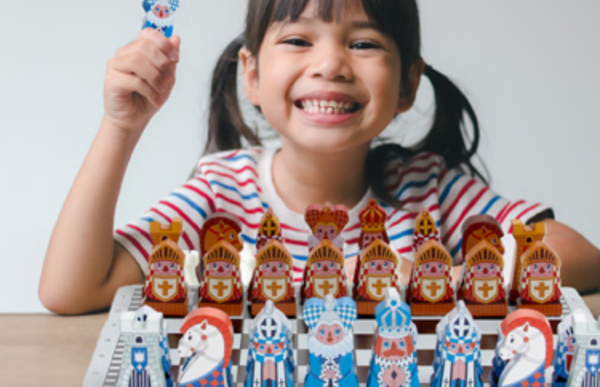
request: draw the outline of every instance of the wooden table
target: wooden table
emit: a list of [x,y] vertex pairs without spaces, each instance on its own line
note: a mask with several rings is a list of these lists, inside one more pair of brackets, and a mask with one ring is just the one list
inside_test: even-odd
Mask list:
[[[63,317],[46,314],[8,314],[0,315],[0,385],[14,387],[27,386],[62,387],[81,386],[102,327],[107,319],[107,313],[77,317]],[[595,317],[600,313],[600,293],[583,297]]]

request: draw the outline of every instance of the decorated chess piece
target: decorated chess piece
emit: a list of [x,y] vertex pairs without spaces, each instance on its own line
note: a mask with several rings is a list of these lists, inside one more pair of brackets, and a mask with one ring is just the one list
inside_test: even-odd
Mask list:
[[507,298],[504,283],[503,271],[504,267],[504,260],[503,256],[492,243],[484,239],[471,248],[467,254],[461,281],[462,285],[459,293],[459,297],[464,299],[467,307],[473,316],[478,317],[502,317],[507,315]]
[[546,224],[541,222],[530,225],[524,225],[521,220],[512,220],[513,236],[515,240],[516,244],[514,264],[512,271],[512,280],[509,295],[509,302],[512,304],[516,304],[520,294],[521,275],[522,267],[522,255],[535,243],[543,240],[546,233]]
[[327,295],[331,295],[335,298],[339,298],[344,297],[348,294],[346,276],[344,265],[344,259],[342,251],[329,240],[323,240],[310,252],[305,269],[304,278],[301,291],[302,299],[306,299],[316,297],[324,299]]
[[562,315],[562,307],[560,300],[562,293],[560,289],[561,279],[560,275],[561,263],[560,259],[553,249],[543,242],[537,242],[528,249],[522,257],[522,262],[520,296],[518,303],[519,308],[526,308],[538,310],[548,316],[558,316]]
[[552,387],[566,387],[569,375],[573,362],[573,358],[575,353],[576,343],[572,320],[574,315],[570,314],[565,316],[558,326],[557,331],[558,338],[557,341],[553,364],[554,371],[552,383]]
[[545,316],[537,311],[529,309],[519,309],[508,315],[500,324],[498,340],[495,352],[493,378],[493,385],[500,387],[545,385],[545,376],[547,368],[552,364],[553,350],[553,336],[551,328]]
[[162,33],[168,38],[172,36],[174,27],[174,15],[179,7],[179,0],[143,0],[143,7],[146,13],[144,19],[143,28],[151,28],[157,30]]
[[263,308],[253,321],[250,330],[250,339],[245,385],[247,387],[293,387],[295,383],[295,366],[292,347],[292,329],[291,324],[285,315],[275,307],[272,301],[268,300]]
[[287,316],[296,316],[296,302],[292,271],[293,263],[293,258],[281,241],[281,233],[277,217],[269,209],[265,215],[261,224],[257,241],[256,267],[251,282],[248,294],[251,302],[251,314],[254,316],[258,314],[268,300],[275,302],[280,310]]
[[233,385],[231,370],[231,360],[233,341],[233,327],[230,319],[226,313],[220,310],[212,308],[199,308],[190,313],[183,321],[180,331],[183,335],[179,342],[177,350],[181,360],[178,381],[180,386],[198,386],[229,387]]
[[582,310],[576,310],[573,314],[572,322],[576,341],[576,347],[572,365],[569,374],[567,385],[570,387],[591,387],[600,385],[600,320],[593,321],[588,319],[587,315]]
[[123,312],[120,318],[120,339],[124,346],[123,355],[117,386],[137,386],[172,387],[171,364],[165,324],[162,313],[157,312],[148,306],[142,306],[137,312]]
[[311,232],[308,242],[309,244],[309,251],[312,251],[321,241],[328,240],[342,252],[344,241],[341,234],[349,219],[348,211],[346,207],[342,205],[331,205],[329,203],[323,206],[316,204],[311,205],[306,209],[305,216],[305,222],[309,225]]
[[356,304],[350,297],[344,297],[336,300],[330,293],[324,300],[317,298],[312,298],[306,301],[303,312],[303,318],[308,327],[309,364],[304,385],[308,387],[328,387],[332,386],[347,387],[359,387],[354,356],[354,346],[352,329],[357,317]]
[[483,387],[480,344],[481,340],[481,333],[463,301],[458,301],[457,306],[444,318],[440,322],[436,328],[437,338],[434,366],[431,382],[431,387],[462,387],[466,386]]
[[484,240],[491,244],[498,252],[499,254],[503,255],[505,250],[501,239],[504,235],[500,225],[494,217],[486,214],[472,215],[464,222],[461,228],[463,237],[462,240],[461,248],[463,260],[466,260],[466,257],[470,250]]
[[197,279],[201,285],[204,271],[203,258],[218,242],[224,241],[228,243],[238,252],[243,251],[243,243],[241,239],[241,235],[242,229],[240,221],[232,215],[225,213],[214,213],[207,217],[200,231],[199,237],[200,243],[200,260],[196,270]]
[[149,257],[149,270],[143,292],[145,299],[144,304],[168,316],[186,316],[188,309],[187,287],[184,279],[185,255],[177,243],[182,231],[182,219],[174,218],[171,226],[164,226],[157,222],[150,222],[150,232],[154,245]]
[[419,387],[416,351],[417,330],[412,320],[409,306],[401,301],[400,295],[396,288],[391,287],[386,290],[386,296],[384,301],[378,304],[375,311],[377,324],[373,344],[373,354],[371,359],[367,381],[367,387],[390,386]]

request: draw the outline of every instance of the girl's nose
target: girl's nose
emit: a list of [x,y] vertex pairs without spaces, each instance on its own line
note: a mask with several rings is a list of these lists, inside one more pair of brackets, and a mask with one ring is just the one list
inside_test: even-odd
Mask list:
[[336,44],[323,44],[318,51],[315,49],[315,56],[311,72],[311,77],[321,78],[330,81],[347,81],[352,80],[353,76],[352,69],[348,62],[345,53],[346,47],[340,47]]

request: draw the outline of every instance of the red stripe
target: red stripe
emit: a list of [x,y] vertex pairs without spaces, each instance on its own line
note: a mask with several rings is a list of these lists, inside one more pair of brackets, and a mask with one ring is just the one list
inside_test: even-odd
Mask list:
[[133,229],[140,233],[143,237],[144,236],[153,246],[154,242],[151,236],[148,232],[133,224],[127,224],[129,225],[125,226]]
[[354,244],[357,244],[359,240],[358,236],[357,238],[348,239],[346,242],[348,245]]
[[149,254],[137,240],[130,235],[120,230],[116,230],[116,233],[121,236],[127,239],[130,243],[136,247],[136,248],[142,255],[145,260],[148,261],[149,255]]
[[161,201],[158,203],[166,206],[170,208],[179,214],[195,231],[197,235],[200,235],[201,230],[200,229],[196,223],[191,219],[189,217],[186,213],[179,208],[173,204],[166,201]]
[[[538,203],[527,208],[523,211],[517,215],[515,219],[519,219],[527,213],[536,208],[540,206],[540,204]],[[511,222],[511,225],[509,229],[508,234],[512,234],[513,228]]]
[[208,181],[201,177],[196,177],[195,180],[197,180],[206,185],[209,189],[210,190],[212,191],[212,188],[209,182]]
[[448,169],[443,169],[441,173],[439,175],[438,180],[440,183],[441,186],[441,183],[449,171]]
[[215,205],[213,199],[208,195],[198,188],[192,185],[188,184],[187,184],[183,186],[185,187],[184,188],[188,189],[203,197],[207,202],[210,208],[211,212],[215,212]]
[[462,221],[469,212],[473,206],[477,203],[486,192],[489,191],[489,187],[485,186],[478,193],[471,201],[463,210],[459,218],[452,226],[446,234],[443,239],[444,243],[446,243],[461,223]]
[[264,211],[262,207],[257,207],[253,209],[248,209],[245,207],[239,202],[229,198],[220,193],[216,193],[215,197],[225,201],[240,208],[245,212],[248,214],[255,214],[257,213],[262,214]]
[[[387,187],[386,188],[391,191],[395,190],[400,186],[402,181],[405,176],[411,173],[421,173],[430,172],[431,167],[439,167],[440,163],[437,161],[423,167],[416,167],[408,168],[402,171],[399,177],[397,182]],[[440,180],[441,182],[441,179],[437,179]]]
[[241,150],[242,149],[238,149],[234,151],[228,155],[224,157],[224,159],[228,159],[233,157],[237,155]]
[[246,171],[250,171],[253,174],[258,178],[258,174],[255,170],[255,169],[250,166],[246,166],[238,169],[235,169],[218,162],[205,162],[200,164],[198,168],[201,168],[207,166],[216,166],[221,167],[235,173],[239,173],[240,174]]
[[348,227],[347,227],[342,231],[347,232],[348,232],[352,231],[356,229],[360,229],[361,228],[361,224],[362,223],[358,222],[353,225]]
[[403,254],[412,252],[413,249],[412,246],[401,248],[396,250],[399,254]]
[[250,184],[254,185],[258,191],[262,193],[262,191],[259,185],[252,179],[248,179],[244,181],[240,181],[235,178],[234,176],[216,171],[212,170],[208,170],[204,172],[205,176],[207,176],[211,174],[219,176],[233,180],[238,186],[243,187],[244,187]]
[[500,223],[499,219],[502,217],[505,211],[508,207],[510,204],[510,202],[508,202],[508,204],[507,202],[498,214],[497,213],[496,220]]
[[293,271],[294,271],[302,273],[303,271],[304,270],[295,266],[293,266]]
[[517,206],[524,203],[524,201],[522,200],[520,200],[514,203],[508,208],[499,221],[502,224],[510,212],[514,210]]
[[438,187],[433,187],[423,195],[419,197],[412,196],[402,200],[401,205],[403,206],[409,203],[413,203],[418,202],[418,203],[423,202],[430,196],[435,193],[437,193]]
[[294,240],[295,239],[284,238],[284,243],[287,244],[302,246],[308,246],[308,242],[304,241]]
[[[260,225],[259,223],[250,223],[244,219],[244,218],[234,214],[229,213],[231,215],[235,216],[238,220],[249,228],[254,229],[258,229]],[[227,211],[223,209],[218,209],[217,212],[224,213],[228,213]]]
[[473,186],[476,182],[474,179],[471,179],[461,190],[456,197],[452,203],[442,215],[440,220],[442,225],[444,223],[450,214],[460,201],[460,200],[469,189],[469,188]]
[[[194,247],[189,237],[185,231],[182,232],[182,237],[186,244],[187,244],[188,250],[192,250],[195,248]],[[164,218],[169,224],[173,222],[172,221],[171,218],[166,215],[159,210],[157,209],[153,208],[149,211],[154,212]]]
[[305,233],[310,233],[310,231],[306,230],[299,229],[291,226],[287,224],[282,222],[280,225],[282,229],[288,230],[296,232]]
[[[393,227],[404,221],[408,219],[412,219],[416,218],[419,214],[420,213],[407,213],[393,223],[388,226],[387,229],[389,230]],[[428,208],[428,211],[431,213],[436,210],[439,209],[439,204],[435,203]],[[392,216],[399,211],[400,210],[396,210],[393,214]]]

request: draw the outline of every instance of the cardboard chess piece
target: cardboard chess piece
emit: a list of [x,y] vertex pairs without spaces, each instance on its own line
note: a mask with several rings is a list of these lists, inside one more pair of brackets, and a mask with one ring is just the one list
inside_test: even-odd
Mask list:
[[142,306],[137,312],[123,312],[120,317],[120,339],[124,345],[123,358],[117,386],[140,386],[163,387],[173,387],[171,372],[171,363],[165,325],[162,314],[147,306]]
[[367,387],[390,386],[416,387],[420,386],[418,374],[416,352],[417,329],[412,320],[409,306],[401,301],[399,292],[393,287],[387,289],[385,300],[378,305],[375,312],[377,324],[375,335],[373,339],[373,354],[371,359],[367,381]]
[[180,386],[193,386],[232,387],[231,362],[233,339],[233,327],[230,319],[227,314],[220,310],[212,308],[199,308],[187,315],[183,321],[180,331],[183,335],[179,342],[177,349],[182,363],[180,367],[178,381]]
[[164,226],[157,222],[150,222],[150,232],[154,245],[149,257],[149,273],[146,278],[143,294],[145,298],[144,304],[168,316],[186,316],[188,309],[187,286],[183,275],[185,266],[185,254],[177,243],[182,231],[182,220],[174,217],[171,226]]
[[431,382],[431,387],[460,387],[464,386],[483,387],[480,344],[481,340],[481,333],[469,311],[461,299],[453,310],[444,318],[438,324],[436,328],[437,340],[433,372]]
[[306,301],[303,312],[303,318],[309,329],[308,337],[309,363],[304,386],[309,387],[327,387],[331,386],[348,387],[359,387],[354,356],[354,345],[352,329],[357,317],[356,304],[350,297],[344,297],[336,300],[329,293],[324,300],[317,298],[312,298]]
[[164,34],[168,38],[172,36],[174,25],[174,15],[179,7],[179,0],[143,0],[143,6],[145,13],[146,11],[143,24],[143,28],[152,28]]
[[211,307],[219,309],[232,316],[238,316],[242,314],[243,308],[243,289],[241,280],[240,263],[240,257],[238,252],[234,246],[225,241],[221,240],[215,244],[209,252],[203,258],[205,271],[202,283],[199,288],[199,300],[198,307]]
[[521,220],[512,220],[513,236],[516,242],[514,265],[512,272],[512,280],[509,295],[509,302],[514,305],[517,301],[520,294],[519,290],[521,281],[522,255],[535,243],[543,240],[546,233],[546,227],[545,223],[536,223],[533,225],[524,225]]
[[566,387],[569,375],[573,362],[573,357],[575,353],[576,343],[572,320],[574,315],[570,314],[565,316],[559,325],[557,331],[558,337],[553,364],[554,371],[552,383],[552,387]]
[[576,343],[575,353],[569,375],[567,385],[570,387],[591,387],[600,385],[600,320],[594,321],[589,320],[585,313],[581,310],[577,310],[573,312],[572,321]]
[[292,347],[292,329],[291,324],[284,314],[275,307],[270,299],[253,321],[250,330],[250,340],[245,383],[245,387],[267,387],[271,386],[278,387],[293,387],[295,383],[295,365]]
[[277,303],[279,309],[287,316],[296,316],[296,301],[292,270],[293,266],[293,258],[282,242],[278,219],[269,208],[262,221],[257,241],[256,267],[251,282],[248,294],[251,302],[251,315],[256,316],[268,300]]
[[203,258],[218,242],[223,241],[227,242],[231,245],[240,253],[243,249],[243,243],[241,237],[242,227],[240,221],[232,215],[225,213],[215,213],[208,216],[203,225],[199,234],[200,246],[200,260],[196,270],[197,279],[200,284],[202,284],[204,268]]
[[397,273],[398,263],[398,259],[395,253],[391,247],[381,239],[377,239],[370,243],[367,248],[363,250],[360,256],[360,263],[358,281],[356,289],[356,297],[358,312],[360,316],[365,315],[374,316],[376,305],[385,299],[387,288],[394,288],[399,292],[400,288]]
[[316,204],[308,206],[305,213],[305,220],[311,230],[311,234],[308,241],[309,245],[309,252],[313,250],[318,244],[324,240],[329,240],[342,252],[344,241],[341,234],[349,219],[348,211],[346,207],[342,205],[332,205],[328,203],[323,206]]
[[478,317],[502,317],[507,315],[507,300],[503,277],[504,259],[501,253],[491,243],[484,239],[471,248],[466,256],[466,262],[463,269],[461,281],[462,285],[458,296],[464,299],[467,307],[473,316]]
[[560,300],[562,293],[560,289],[561,280],[560,276],[561,262],[559,257],[548,245],[543,242],[537,242],[527,250],[522,257],[520,297],[518,304],[519,308],[526,308],[538,310],[548,316],[562,316],[562,307]]
[[413,236],[413,250],[414,252],[418,251],[423,244],[431,240],[440,241],[439,237],[439,233],[434,219],[426,208],[423,208],[420,214],[416,217],[415,228]]
[[461,248],[463,260],[466,260],[467,255],[471,249],[484,240],[491,244],[502,256],[505,250],[501,239],[504,235],[500,225],[494,217],[486,214],[472,215],[464,222],[461,228],[463,237]]
[[348,294],[346,276],[346,272],[344,266],[344,259],[342,251],[329,240],[323,240],[310,252],[304,272],[304,280],[301,291],[302,300],[315,297],[324,299],[327,295],[331,295],[335,298],[339,298],[344,297]]
[[553,350],[553,337],[552,330],[545,316],[537,311],[529,309],[519,309],[507,316],[500,325],[499,330],[498,342],[496,346],[494,364],[495,385],[501,387],[534,385],[545,386],[545,379],[546,369],[552,364]]

